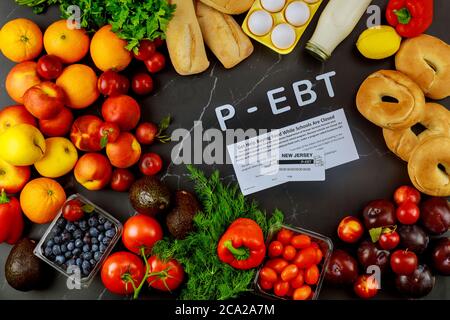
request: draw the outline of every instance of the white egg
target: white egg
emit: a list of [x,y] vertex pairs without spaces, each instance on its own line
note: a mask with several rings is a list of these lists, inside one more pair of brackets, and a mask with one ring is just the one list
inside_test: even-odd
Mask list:
[[268,33],[271,29],[273,25],[273,20],[271,15],[267,12],[263,10],[257,10],[252,13],[249,17],[247,22],[249,30],[254,34],[258,36],[262,36]]
[[309,20],[310,16],[310,10],[307,4],[302,1],[297,1],[290,3],[287,7],[285,11],[285,17],[288,22],[294,26],[298,27],[303,25]]
[[286,49],[290,47],[294,44],[296,38],[296,34],[294,28],[288,24],[284,23],[276,26],[273,30],[271,35],[271,39],[274,46],[280,49]]
[[270,12],[277,12],[281,11],[284,6],[285,6],[286,0],[261,0],[261,4],[264,9]]

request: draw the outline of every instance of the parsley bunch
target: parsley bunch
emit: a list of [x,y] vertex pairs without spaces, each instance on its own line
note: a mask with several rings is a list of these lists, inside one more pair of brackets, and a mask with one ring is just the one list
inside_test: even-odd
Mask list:
[[251,285],[256,273],[256,269],[244,270],[238,270],[220,261],[217,255],[217,243],[230,224],[239,217],[244,217],[252,219],[258,223],[266,236],[271,229],[279,229],[283,220],[283,214],[277,209],[270,218],[258,208],[255,202],[248,202],[236,186],[225,186],[221,181],[217,170],[208,178],[200,171],[192,166],[188,166],[191,178],[194,182],[196,193],[203,206],[203,211],[196,214],[194,218],[194,224],[196,231],[191,233],[184,239],[179,240],[166,238],[156,243],[152,253],[157,255],[164,260],[174,258],[182,264],[187,275],[187,282],[181,293],[180,299],[193,300],[222,300],[237,297],[240,293],[251,291]]
[[76,1],[70,0],[16,0],[16,4],[29,6],[33,8],[36,13],[43,13],[50,5],[59,5],[63,18],[69,18],[74,13],[69,10],[70,6],[77,5],[81,11],[80,23],[82,27],[89,31],[94,31],[106,24],[112,24],[112,31],[116,33],[121,38],[128,42],[127,49],[132,50],[138,47],[140,40],[145,39],[153,40],[159,37],[164,39],[166,30],[169,22],[173,15],[175,6],[168,3],[168,0],[80,0]]

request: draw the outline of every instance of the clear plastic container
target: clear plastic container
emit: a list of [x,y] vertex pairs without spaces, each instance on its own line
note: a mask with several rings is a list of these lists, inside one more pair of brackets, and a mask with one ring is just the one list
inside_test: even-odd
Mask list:
[[[304,229],[296,227],[286,225],[282,225],[282,228],[290,230],[294,232],[294,235],[304,234],[309,236],[313,242],[316,242],[319,246],[323,254],[323,258],[321,262],[318,266],[320,270],[320,275],[317,284],[313,286],[314,294],[311,300],[317,300],[319,296],[325,274],[325,271],[330,259],[333,249],[333,244],[330,238],[327,237],[309,230]],[[267,256],[263,263],[259,268],[253,283],[255,292],[260,295],[264,297],[272,299],[291,300],[290,298],[281,297],[277,296],[272,292],[268,292],[261,288],[258,282],[260,272],[264,265],[268,259]],[[276,230],[271,230],[266,241],[266,247],[268,248],[270,243],[281,228]]]
[[[81,288],[87,288],[90,284],[97,273],[106,257],[108,257],[111,251],[121,237],[123,231],[123,227],[121,223],[111,215],[81,195],[79,194],[74,194],[67,198],[66,202],[75,199],[79,199],[82,203],[90,205],[95,209],[93,211],[100,217],[102,217],[113,225],[115,229],[115,233],[111,240],[102,254],[100,259],[96,263],[88,275],[83,276],[81,271],[77,274],[81,275],[77,277],[72,266],[71,273],[67,272],[67,267],[65,268],[61,265],[47,258],[44,253],[46,243],[49,237],[55,231],[56,225],[59,219],[64,219],[62,216],[62,208],[59,212],[46,231],[34,250],[34,254],[67,277],[71,277],[75,284],[79,284]],[[87,216],[90,213],[86,213]]]

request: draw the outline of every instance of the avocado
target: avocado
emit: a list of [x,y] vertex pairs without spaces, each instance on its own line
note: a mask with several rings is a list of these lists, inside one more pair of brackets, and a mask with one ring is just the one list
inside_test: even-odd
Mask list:
[[150,215],[156,215],[157,213],[165,211],[170,205],[171,195],[169,189],[157,178],[150,176],[146,176],[134,182],[129,191],[129,198],[132,206],[137,212]]
[[39,288],[42,283],[42,281],[45,277],[45,267],[44,262],[34,255],[33,251],[36,246],[35,241],[27,238],[23,238],[13,247],[7,259],[5,266],[5,277],[10,286],[17,290],[24,291],[30,291]]
[[182,190],[176,192],[175,197],[175,206],[166,217],[166,223],[169,231],[174,237],[178,239],[182,239],[186,237],[188,233],[194,231],[193,220],[196,213],[201,210],[200,204],[194,195],[186,191]]

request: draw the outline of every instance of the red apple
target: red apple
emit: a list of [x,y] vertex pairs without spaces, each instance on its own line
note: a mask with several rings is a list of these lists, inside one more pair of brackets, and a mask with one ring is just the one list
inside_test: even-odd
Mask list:
[[74,170],[74,174],[77,181],[79,183],[87,189],[90,190],[99,190],[104,188],[109,182],[111,178],[112,172],[112,168],[110,163],[107,158],[103,155],[99,153],[87,153],[80,158],[77,163]]
[[26,91],[23,97],[24,101],[24,105],[29,112],[38,119],[43,120],[50,119],[56,117],[60,113],[64,106],[65,100],[65,94],[62,88],[51,82],[46,81],[34,86]]
[[45,120],[39,120],[39,127],[41,132],[45,135],[49,137],[58,137],[65,136],[70,130],[71,126],[73,122],[73,114],[69,109],[64,107],[59,114],[55,117],[51,119]]
[[115,191],[122,192],[128,191],[135,180],[133,173],[130,170],[126,169],[122,169],[118,168],[120,169],[114,169],[111,180],[111,189]]
[[106,147],[106,153],[113,166],[120,168],[127,168],[137,163],[140,157],[141,153],[141,147],[139,143],[135,137],[130,133],[126,132],[122,132],[119,136],[116,141],[112,143],[108,143]]
[[70,136],[71,140],[78,149],[82,151],[92,152],[95,151],[100,151],[101,149],[99,130],[103,123],[103,121],[98,117],[91,115],[85,115],[76,119],[72,125]]
[[118,125],[121,131],[129,131],[136,127],[139,121],[140,117],[140,109],[139,105],[136,100],[126,95],[118,95],[106,99],[102,106],[102,115],[105,121],[114,123]]
[[0,111],[0,133],[4,132],[7,128],[13,127],[19,124],[28,124],[36,126],[36,121],[34,117],[26,110],[24,106],[16,105],[12,106],[9,106]]
[[31,172],[30,167],[26,166],[14,166],[0,158],[0,190],[4,189],[7,194],[12,194],[20,192],[27,182],[29,181]]

